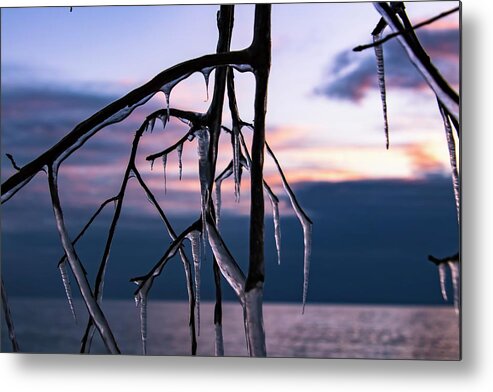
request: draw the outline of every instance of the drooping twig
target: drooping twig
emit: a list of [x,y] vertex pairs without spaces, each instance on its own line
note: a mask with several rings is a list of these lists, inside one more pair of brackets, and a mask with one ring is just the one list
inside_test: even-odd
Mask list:
[[304,273],[303,296],[303,303],[302,312],[304,312],[307,298],[311,252],[312,235],[312,227],[313,223],[309,217],[306,214],[300,205],[285,176],[281,166],[270,146],[266,142],[266,150],[274,161],[281,177],[283,186],[289,198],[293,208],[302,226],[304,242]]
[[2,306],[5,319],[8,331],[9,338],[11,342],[13,352],[19,352],[20,350],[19,344],[18,344],[15,332],[13,319],[11,314],[9,305],[6,291],[4,285],[3,278],[1,281],[1,294]]
[[107,349],[113,354],[119,354],[120,352],[108,323],[100,307],[96,300],[96,296],[92,292],[81,264],[66,230],[60,200],[58,195],[57,178],[57,174],[56,169],[51,166],[48,169],[48,178],[50,191],[57,229],[59,233],[62,245],[66,254],[69,263],[76,280],[84,301],[92,320],[99,332]]

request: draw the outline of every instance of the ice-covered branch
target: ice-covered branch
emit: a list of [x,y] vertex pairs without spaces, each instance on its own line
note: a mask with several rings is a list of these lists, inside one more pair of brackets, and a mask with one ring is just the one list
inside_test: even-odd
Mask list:
[[438,102],[439,108],[444,124],[448,149],[449,151],[449,157],[451,168],[451,172],[456,208],[458,222],[460,223],[460,180],[458,170],[457,159],[457,155],[455,143],[451,125],[448,116],[440,102]]
[[96,300],[96,296],[92,292],[81,264],[66,230],[63,214],[58,193],[57,180],[57,173],[51,165],[48,169],[48,178],[50,191],[57,229],[59,233],[62,245],[66,254],[69,263],[76,280],[84,301],[92,320],[99,332],[105,345],[111,354],[119,354],[120,352],[108,323],[100,307]]
[[382,38],[377,40],[372,43],[368,44],[360,45],[352,49],[356,52],[362,51],[366,49],[380,45],[402,34],[404,34],[430,24],[455,12],[459,11],[460,7],[456,7],[454,8],[439,14],[422,22],[416,24],[411,27],[411,29],[407,29],[389,34]]
[[110,104],[89,118],[79,124],[61,140],[51,148],[23,167],[3,183],[1,188],[2,202],[8,200],[16,191],[22,187],[38,172],[45,166],[51,165],[55,162],[60,163],[83,145],[86,141],[100,130],[108,125],[122,121],[130,115],[135,108],[145,103],[156,93],[160,91],[166,86],[178,80],[182,80],[195,72],[200,72],[203,68],[222,67],[233,64],[250,64],[252,60],[252,50],[248,48],[240,51],[227,51],[207,55],[180,63],[160,73],[150,81]]
[[147,274],[143,276],[130,279],[139,285],[135,293],[136,296],[141,290],[148,290],[152,285],[154,279],[160,275],[165,265],[167,264],[168,260],[172,258],[180,248],[183,241],[191,232],[196,230],[201,231],[201,220],[199,219],[193,223],[180,234],[176,238],[167,249],[163,255]]
[[19,352],[20,350],[15,333],[14,324],[9,305],[6,291],[4,285],[3,278],[1,281],[1,294],[2,306],[5,319],[8,331],[9,338],[11,342],[13,352]]
[[[402,9],[399,14],[404,23],[404,27],[396,14],[386,2],[375,2],[374,5],[378,12],[380,13],[394,33],[401,33],[396,37],[406,52],[410,60],[414,65],[434,92],[441,103],[455,121],[459,122],[459,96],[451,87],[432,63],[429,57],[419,42],[406,15],[401,2],[398,3]],[[405,32],[406,28],[409,31]]]

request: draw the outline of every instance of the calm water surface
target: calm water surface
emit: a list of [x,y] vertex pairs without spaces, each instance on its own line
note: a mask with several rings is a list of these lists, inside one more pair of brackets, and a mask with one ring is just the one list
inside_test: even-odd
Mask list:
[[[272,357],[366,358],[401,359],[457,360],[459,356],[459,330],[458,317],[452,307],[438,306],[402,306],[308,305],[303,316],[300,304],[265,304],[264,313],[268,355]],[[83,303],[75,302],[80,320],[75,324],[65,299],[12,299],[11,306],[21,351],[33,353],[77,353],[86,322],[86,318]],[[148,310],[148,355],[190,355],[190,339],[188,325],[188,304],[184,302],[151,301]],[[128,354],[141,354],[139,311],[133,302],[120,300],[106,300],[103,307],[122,352]],[[223,328],[225,356],[247,356],[241,309],[238,303],[224,303],[223,308]],[[201,308],[201,324],[198,342],[198,355],[209,356],[214,354],[213,303],[202,303]],[[10,345],[3,320],[2,323],[2,351],[10,351]],[[92,353],[106,353],[98,336],[95,336]]]

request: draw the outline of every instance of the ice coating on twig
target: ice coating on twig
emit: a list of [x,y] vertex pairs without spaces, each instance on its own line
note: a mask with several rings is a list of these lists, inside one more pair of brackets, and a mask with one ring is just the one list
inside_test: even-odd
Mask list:
[[[383,111],[384,123],[384,128],[386,140],[386,148],[389,149],[389,139],[388,118],[387,114],[386,93],[384,63],[383,49],[382,45],[375,45],[374,49],[377,62],[377,70],[378,82]],[[379,41],[382,37],[382,32],[373,35],[373,42]]]
[[181,181],[182,177],[182,172],[183,166],[182,159],[183,147],[183,143],[181,144],[179,144],[176,149],[178,157],[179,171],[179,178]]
[[458,221],[460,221],[460,191],[459,176],[456,157],[456,148],[452,130],[450,122],[448,116],[445,111],[443,107],[439,102],[438,104],[443,121],[446,134],[447,143],[449,152],[449,158],[451,167],[453,187]]
[[214,69],[216,67],[208,67],[204,68],[200,71],[204,77],[206,88],[206,101],[210,100],[209,99],[209,78],[211,73]]
[[224,347],[222,329],[222,325],[217,323],[215,325],[215,356],[224,356]]
[[448,299],[446,289],[446,265],[445,263],[441,263],[437,266],[438,268],[439,276],[439,280],[442,297],[446,302]]
[[130,106],[126,106],[126,107],[120,110],[96,126],[82,136],[73,144],[62,153],[53,163],[53,166],[56,170],[62,162],[67,158],[75,151],[81,147],[88,140],[96,133],[103,128],[109,125],[123,121],[126,118],[132,113],[134,109],[144,104],[148,101],[153,97],[155,93],[152,93],[142,99],[136,103]]
[[164,184],[165,194],[167,190],[166,172],[167,158],[167,154],[163,154],[165,155],[162,155],[163,172],[164,178]]
[[17,340],[15,332],[13,320],[10,309],[9,305],[6,291],[4,286],[3,279],[1,281],[1,295],[2,305],[1,307],[3,310],[8,331],[9,338],[11,342],[13,352],[19,352],[20,350]]
[[58,193],[57,178],[57,167],[55,164],[48,168],[48,179],[56,225],[63,248],[78,285],[87,308],[93,321],[101,335],[106,346],[110,352],[115,354],[120,352],[108,323],[99,305],[94,297],[83,268],[68,235],[65,225],[62,210]]
[[187,237],[190,241],[191,245],[192,255],[194,267],[194,279],[196,299],[196,306],[197,328],[197,332],[200,336],[200,269],[201,265],[200,242],[200,231],[194,230],[187,235]]
[[241,73],[250,72],[254,73],[254,68],[249,64],[231,64],[230,66]]
[[263,324],[262,304],[263,300],[263,291],[260,284],[245,293],[246,313],[246,321],[248,326],[247,330],[248,336],[248,343],[249,354],[264,357],[266,356],[265,335]]
[[69,278],[66,265],[66,261],[62,261],[64,262],[59,263],[58,267],[61,275],[62,281],[65,291],[70,309],[75,322],[77,322],[77,319],[73,302],[71,287]]
[[459,304],[460,292],[459,294],[460,283],[459,262],[457,261],[448,261],[448,265],[450,269],[451,273],[452,282],[454,293],[454,308],[457,314],[459,313]]
[[[140,332],[141,336],[142,348],[143,355],[147,355],[147,305],[148,289],[142,289],[138,291],[135,297],[135,303],[139,310],[140,316]],[[138,284],[140,282],[135,282]]]
[[245,277],[242,271],[228,250],[215,226],[207,222],[208,240],[220,270],[226,280],[235,292],[242,303],[244,303],[244,295]]

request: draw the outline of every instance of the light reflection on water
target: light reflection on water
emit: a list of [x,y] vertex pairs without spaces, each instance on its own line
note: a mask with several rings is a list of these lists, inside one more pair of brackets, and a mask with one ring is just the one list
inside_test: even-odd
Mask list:
[[[455,360],[459,358],[459,329],[458,318],[452,307],[396,306],[308,305],[303,316],[300,304],[264,304],[264,315],[268,355],[274,357],[370,358],[389,359],[438,359]],[[75,325],[66,301],[59,299],[15,299],[10,302],[21,351],[37,353],[77,353],[86,321],[85,311],[82,303],[75,301],[80,321]],[[148,312],[148,355],[190,355],[190,339],[188,325],[188,306],[187,302],[150,301]],[[103,307],[121,350],[126,354],[141,354],[139,312],[132,300],[106,300]],[[247,356],[246,351],[241,307],[236,303],[224,303],[223,308],[223,328],[225,356]],[[201,303],[201,334],[198,338],[198,355],[207,356],[214,354],[213,303]],[[4,324],[2,321],[2,351],[10,351],[10,345]],[[96,333],[92,353],[106,353],[104,347]]]

